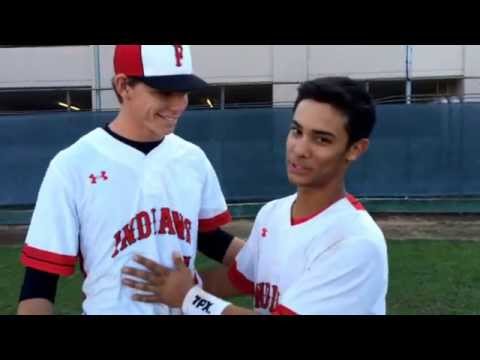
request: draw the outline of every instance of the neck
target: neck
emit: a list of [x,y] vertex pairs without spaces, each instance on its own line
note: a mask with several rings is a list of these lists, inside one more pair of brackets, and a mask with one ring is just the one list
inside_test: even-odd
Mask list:
[[296,201],[292,210],[292,216],[295,218],[300,218],[307,217],[326,209],[346,196],[345,186],[343,182],[338,182],[321,188],[305,187],[298,187],[298,196]]
[[109,126],[112,131],[121,136],[129,140],[137,142],[152,142],[161,141],[165,138],[163,137],[160,138],[142,124],[136,123],[133,117],[129,116],[123,109],[120,112],[113,122]]

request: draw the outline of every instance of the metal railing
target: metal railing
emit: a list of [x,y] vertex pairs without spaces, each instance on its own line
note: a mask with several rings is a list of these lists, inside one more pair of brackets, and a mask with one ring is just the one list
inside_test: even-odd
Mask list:
[[[471,93],[462,95],[454,94],[444,94],[440,95],[436,94],[426,94],[414,95],[409,98],[411,103],[420,103],[443,104],[452,104],[470,102],[480,102],[480,93]],[[407,97],[403,95],[399,96],[394,96],[375,99],[376,103],[380,105],[389,104],[403,104],[407,103]]]
[[[461,95],[452,93],[450,94],[424,94],[412,95],[409,99],[411,104],[446,104],[471,103],[480,102],[480,93],[472,93]],[[293,107],[294,101],[283,101],[281,102],[260,102],[238,103],[227,103],[222,106],[217,104],[213,108],[208,105],[190,105],[188,111],[211,111],[239,109],[286,108]],[[84,87],[77,87],[59,88],[43,87],[45,88],[7,89],[0,89],[0,97],[5,93],[28,93],[34,96],[35,92],[44,91],[55,91],[69,93],[88,90],[91,91],[92,101],[92,106],[89,108],[83,108],[79,111],[86,112],[113,112],[118,111],[118,108],[103,108],[99,110],[94,109],[94,101],[95,95],[98,91],[94,89],[87,89]],[[38,109],[18,110],[0,109],[0,115],[16,115],[42,113],[60,113],[72,111],[69,109],[60,107],[57,109]],[[408,103],[405,95],[394,96],[378,98],[374,99],[378,105],[399,104],[404,104]],[[112,90],[110,88],[98,89],[104,91]]]

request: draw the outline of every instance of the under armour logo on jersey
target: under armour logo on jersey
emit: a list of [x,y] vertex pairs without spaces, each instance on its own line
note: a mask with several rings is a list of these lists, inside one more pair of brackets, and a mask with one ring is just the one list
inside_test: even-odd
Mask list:
[[261,235],[264,239],[265,238],[268,236],[268,230],[267,228],[263,228],[262,231]]
[[213,303],[209,301],[204,299],[197,295],[194,300],[193,305],[194,306],[198,309],[199,309],[203,312],[210,315],[210,309],[213,305]]
[[177,67],[181,67],[183,64],[182,62],[184,57],[183,52],[183,46],[181,45],[173,45],[173,46],[175,50],[176,65]]
[[97,176],[93,174],[88,178],[91,180],[91,184],[97,184],[99,180],[107,181],[109,178],[106,171],[102,171],[100,175],[101,176]]

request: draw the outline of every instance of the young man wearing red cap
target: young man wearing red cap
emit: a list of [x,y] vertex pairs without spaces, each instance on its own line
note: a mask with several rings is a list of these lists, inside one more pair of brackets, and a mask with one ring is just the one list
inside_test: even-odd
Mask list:
[[226,265],[231,265],[244,242],[222,231],[220,227],[230,222],[231,218],[214,169],[201,149],[173,134],[177,123],[188,106],[188,92],[207,86],[205,82],[194,75],[190,48],[186,45],[117,45],[115,50],[113,87],[121,105],[119,114],[114,121],[104,128],[99,128],[81,138],[78,142],[58,154],[51,162],[41,188],[21,259],[27,269],[20,299],[18,314],[53,314],[58,276],[73,276],[78,259],[85,275],[83,312],[89,315],[157,315],[180,314],[180,310],[160,304],[143,304],[132,301],[132,291],[121,284],[121,269],[126,265],[132,265],[133,254],[142,254],[166,266],[172,266],[172,252],[180,253],[185,265],[194,273],[197,249]]

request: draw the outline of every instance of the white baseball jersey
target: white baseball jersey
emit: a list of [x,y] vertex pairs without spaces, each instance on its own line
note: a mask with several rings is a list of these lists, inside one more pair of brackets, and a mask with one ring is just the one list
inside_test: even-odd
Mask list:
[[25,266],[62,276],[72,275],[79,259],[85,275],[83,289],[86,299],[82,307],[86,315],[148,315],[179,314],[178,310],[161,305],[142,304],[130,300],[135,291],[121,285],[121,271],[125,264],[133,265],[132,259],[135,254],[140,254],[168,267],[173,267],[173,253],[177,251],[183,254],[186,263],[194,272],[198,231],[211,231],[230,222],[231,218],[214,169],[201,149],[175,135],[168,135],[161,144],[147,155],[114,138],[102,129],[96,129],[56,156],[50,165],[42,185],[22,256],[22,261]]
[[388,280],[388,264],[386,243],[383,234],[370,216],[356,199],[349,195],[314,217],[293,223],[291,217],[291,210],[297,195],[269,203],[260,212],[257,218],[248,243],[238,256],[236,262],[229,274],[234,285],[244,292],[255,296],[255,309],[259,314],[300,315],[382,315],[386,313],[386,299]]

